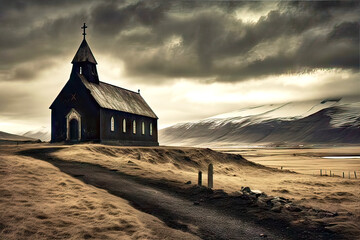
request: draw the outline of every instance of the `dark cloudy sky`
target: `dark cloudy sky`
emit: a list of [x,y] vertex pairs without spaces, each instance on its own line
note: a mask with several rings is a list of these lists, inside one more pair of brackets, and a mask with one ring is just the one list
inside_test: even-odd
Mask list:
[[50,112],[48,108],[69,77],[72,59],[82,39],[80,28],[84,21],[88,24],[87,39],[97,61],[100,80],[134,90],[141,89],[141,93],[160,118],[160,128],[178,122],[198,119],[237,109],[245,105],[317,99],[335,96],[352,96],[360,94],[359,51],[359,35],[360,5],[358,1],[207,1],[134,1],[12,0],[0,0],[0,131],[19,132],[50,125]]

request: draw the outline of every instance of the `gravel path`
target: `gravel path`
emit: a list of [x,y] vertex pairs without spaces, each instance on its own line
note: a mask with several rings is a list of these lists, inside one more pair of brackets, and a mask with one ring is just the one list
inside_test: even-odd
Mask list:
[[261,234],[267,235],[267,239],[285,239],[284,236],[280,236],[260,226],[255,225],[227,215],[219,211],[214,210],[201,205],[196,205],[191,201],[185,199],[172,193],[139,183],[127,176],[96,165],[56,160],[47,160],[62,171],[83,181],[88,184],[104,189],[115,195],[127,200],[135,207],[141,210],[157,217],[165,222],[168,226],[186,231],[205,239],[265,239],[259,235]]

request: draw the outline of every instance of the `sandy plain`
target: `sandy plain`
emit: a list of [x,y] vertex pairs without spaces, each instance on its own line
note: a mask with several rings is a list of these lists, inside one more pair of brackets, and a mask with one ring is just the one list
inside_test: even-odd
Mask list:
[[[360,168],[357,161],[343,161],[340,168],[338,162],[323,158],[318,166],[313,159],[328,155],[354,155],[358,153],[358,148],[305,149],[237,149],[236,151],[249,160],[277,168],[271,168],[245,161],[238,155],[222,153],[208,149],[177,147],[159,147],[155,148],[137,147],[118,147],[95,144],[65,145],[43,144],[18,145],[1,146],[0,165],[1,170],[0,195],[0,238],[9,239],[43,239],[59,238],[72,239],[87,238],[118,239],[120,235],[122,239],[195,239],[199,237],[195,234],[172,228],[159,219],[136,209],[128,202],[105,191],[85,183],[62,172],[39,156],[64,161],[95,164],[131,176],[136,176],[146,181],[166,183],[165,185],[178,191],[190,189],[196,184],[199,170],[203,171],[203,183],[207,181],[206,171],[209,163],[214,164],[214,189],[222,189],[225,193],[235,195],[245,186],[262,191],[269,195],[283,197],[291,200],[294,204],[307,207],[309,212],[315,209],[327,211],[332,216],[308,215],[301,215],[305,210],[299,213],[290,212],[284,209],[276,213],[270,211],[264,212],[259,208],[249,211],[256,218],[263,216],[288,220],[291,226],[307,223],[309,225],[320,224],[330,231],[341,234],[341,239],[356,239],[360,233],[360,183],[359,179],[338,177],[320,176],[312,172],[319,167],[341,171]],[[216,201],[217,207],[226,198]],[[281,165],[285,170],[278,170]],[[184,184],[190,180],[192,184]],[[299,173],[288,170],[297,170]],[[234,148],[230,152],[235,153]]]

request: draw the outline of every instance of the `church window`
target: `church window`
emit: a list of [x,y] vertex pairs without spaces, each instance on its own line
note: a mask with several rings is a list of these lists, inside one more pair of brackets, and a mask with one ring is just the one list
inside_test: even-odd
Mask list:
[[82,73],[82,67],[80,67],[79,72],[81,75]]
[[146,134],[145,133],[145,124],[146,123],[142,122],[142,135]]
[[136,134],[136,122],[137,121],[133,120],[133,134]]
[[123,119],[123,133],[126,133],[126,119]]
[[111,117],[111,130],[113,133],[114,129],[114,117]]
[[151,137],[153,133],[152,124],[152,123],[150,123],[150,128],[149,126],[150,133]]

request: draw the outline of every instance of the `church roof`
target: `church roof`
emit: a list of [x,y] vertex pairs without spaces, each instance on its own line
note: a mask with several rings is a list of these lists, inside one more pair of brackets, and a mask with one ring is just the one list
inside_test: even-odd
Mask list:
[[71,63],[79,62],[83,62],[87,61],[92,63],[97,64],[96,59],[95,61],[94,55],[93,55],[89,46],[85,39],[83,39],[83,40]]
[[156,114],[152,110],[139,93],[115,86],[107,83],[101,82],[98,84],[87,81],[83,75],[78,74],[85,87],[90,90],[91,94],[99,105],[103,108],[115,110],[149,117],[153,118],[157,118]]

